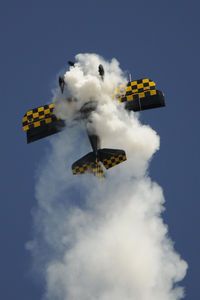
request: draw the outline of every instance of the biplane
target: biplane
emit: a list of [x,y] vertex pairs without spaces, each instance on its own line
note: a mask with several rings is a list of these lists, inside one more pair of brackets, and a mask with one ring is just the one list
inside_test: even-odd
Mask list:
[[[157,90],[155,82],[147,78],[127,82],[127,85],[121,85],[116,91],[113,101],[118,101],[124,104],[125,109],[129,111],[135,111],[135,112],[149,109],[162,107],[165,106],[165,101],[163,93],[159,90]],[[101,149],[100,144],[100,139],[98,135],[93,133],[86,129],[92,149],[92,151],[72,164],[72,171],[73,175],[80,174],[92,173],[101,179],[105,178],[103,168],[108,169],[121,163],[127,159],[125,151],[120,149],[113,149],[105,148]],[[26,131],[27,137],[27,144],[54,134],[60,132],[66,126],[65,121],[57,117],[54,112],[55,104],[52,103],[29,110],[23,117],[23,130]],[[90,121],[90,116],[93,111],[96,110],[98,104],[94,101],[87,101],[81,108],[79,113],[82,119],[84,119],[86,123]],[[104,80],[104,69],[102,65],[98,65],[98,70],[101,81]],[[60,76],[59,79],[59,85],[62,93],[63,93],[65,86],[64,78]],[[70,66],[74,67],[74,62],[68,62]]]

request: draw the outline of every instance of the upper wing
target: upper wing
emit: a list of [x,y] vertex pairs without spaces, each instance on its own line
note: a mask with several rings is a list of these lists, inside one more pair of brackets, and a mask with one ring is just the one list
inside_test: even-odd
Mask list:
[[48,104],[50,105],[45,105],[31,110],[26,113],[23,118],[23,130],[27,132],[27,143],[29,143],[48,136],[56,133],[62,130],[62,129],[65,125],[64,121],[56,117],[56,116],[53,112],[54,108],[54,104]]
[[121,85],[117,91],[116,89],[116,94],[115,96],[117,100],[121,102],[125,102],[125,108],[129,110],[139,111],[142,110],[160,107],[165,106],[165,102],[163,93],[161,91],[157,90],[156,91],[156,87],[155,82],[147,78],[146,79],[142,79],[135,81],[127,82],[129,83],[125,86],[126,85]]

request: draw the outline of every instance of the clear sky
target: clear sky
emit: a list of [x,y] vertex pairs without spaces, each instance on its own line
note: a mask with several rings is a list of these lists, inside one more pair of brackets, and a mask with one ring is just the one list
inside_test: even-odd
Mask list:
[[149,77],[156,81],[158,87],[164,91],[167,108],[143,112],[141,118],[144,123],[149,124],[157,131],[161,138],[161,148],[152,161],[150,171],[152,178],[162,186],[166,200],[163,217],[169,228],[169,233],[175,244],[175,248],[188,263],[189,267],[187,275],[182,283],[185,287],[187,300],[198,299],[200,270],[199,256],[200,244],[198,237],[200,225],[199,212],[200,208],[199,197],[199,65],[200,44],[199,39],[199,13],[200,5],[198,1],[163,1],[157,0],[131,1],[97,1],[93,0],[77,1],[51,1],[21,1],[2,1],[0,7],[0,27],[1,37],[0,56],[1,110],[2,114],[1,127],[1,201],[0,218],[1,222],[0,233],[1,238],[0,273],[0,297],[5,300],[14,299],[40,299],[43,293],[43,285],[31,272],[32,259],[24,244],[31,239],[33,227],[31,212],[36,205],[34,196],[35,170],[38,162],[45,153],[47,142],[43,141],[27,145],[21,126],[22,118],[27,110],[49,102],[52,95],[51,91],[56,85],[57,76],[66,66],[66,62],[73,59],[77,53],[97,53],[108,59],[115,57],[119,60],[122,69],[131,71],[133,78]]

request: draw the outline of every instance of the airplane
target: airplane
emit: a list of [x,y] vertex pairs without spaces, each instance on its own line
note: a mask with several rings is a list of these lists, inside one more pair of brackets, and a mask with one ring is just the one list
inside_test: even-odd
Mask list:
[[[93,173],[97,177],[103,180],[105,176],[102,165],[107,169],[117,165],[127,160],[125,151],[120,149],[113,149],[105,148],[101,149],[100,144],[100,138],[98,135],[91,132],[87,129],[87,125],[90,121],[90,114],[97,109],[97,102],[93,101],[89,101],[82,106],[79,112],[80,118],[85,121],[87,134],[92,148],[92,151],[72,164],[72,172],[74,175],[79,174]],[[162,91],[156,89],[156,83],[149,78],[139,79],[140,80],[129,81],[126,85],[122,85],[116,90],[113,101],[118,101],[124,104],[125,109],[129,111],[140,111],[154,108],[165,107],[165,102],[164,95]],[[23,130],[26,131],[27,137],[27,143],[33,142],[59,132],[66,126],[65,121],[59,118],[54,114],[55,104],[51,103],[28,111],[23,118]],[[103,82],[105,76],[104,67],[100,64],[98,67],[99,76]],[[62,94],[64,92],[65,84],[64,78],[60,76],[59,79],[59,85]],[[71,67],[75,67],[75,63],[69,61],[68,63]]]

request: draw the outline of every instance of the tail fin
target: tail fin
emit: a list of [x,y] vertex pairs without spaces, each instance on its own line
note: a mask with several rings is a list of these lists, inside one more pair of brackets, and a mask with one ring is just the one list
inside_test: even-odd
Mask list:
[[73,162],[72,168],[72,172],[74,175],[78,174],[82,174],[93,173],[95,176],[101,178],[99,179],[104,179],[104,173],[102,168],[100,162],[98,162],[94,153],[92,152],[90,152],[74,163]]
[[126,154],[124,150],[114,149],[109,149],[106,148],[98,150],[99,158],[100,160],[103,164],[106,169],[108,169],[121,163],[127,159],[126,156]]

